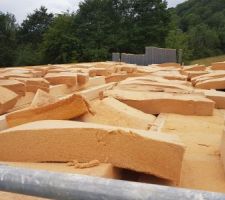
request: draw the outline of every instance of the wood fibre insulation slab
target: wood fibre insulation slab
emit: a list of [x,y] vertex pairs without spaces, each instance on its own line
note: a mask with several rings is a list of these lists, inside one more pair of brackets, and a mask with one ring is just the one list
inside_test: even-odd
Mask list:
[[221,78],[219,78],[211,79],[199,82],[197,82],[195,86],[196,88],[205,89],[225,89],[225,77]]
[[16,103],[19,97],[16,93],[4,87],[2,87],[0,86],[0,114],[2,114],[6,112],[10,109],[13,108],[13,107]]
[[221,159],[224,169],[225,172],[225,128],[223,131],[223,135],[221,141],[220,154],[221,152]]
[[193,85],[197,84],[199,82],[206,81],[211,79],[224,78],[225,76],[225,71],[215,71],[207,74],[192,78],[191,81]]
[[22,124],[34,121],[53,119],[51,120],[71,119],[77,117],[87,112],[88,112],[88,108],[86,102],[83,98],[83,97],[79,95],[73,94],[62,99],[57,101],[57,102],[42,106],[33,108],[32,107],[24,110],[21,110],[7,114],[6,117],[7,122],[10,128],[11,127],[16,126]]
[[22,74],[14,73],[7,72],[7,73],[2,74],[5,78],[9,79],[13,78],[11,79],[20,78],[33,78],[33,74],[32,73],[28,74],[23,73],[25,74],[20,73]]
[[77,73],[77,77],[78,85],[83,85],[87,84],[88,80],[89,82],[89,77],[88,73]]
[[32,92],[36,93],[38,89],[40,89],[44,91],[49,92],[49,82],[43,78],[17,78],[15,79],[24,83],[26,87],[26,92]]
[[219,109],[225,109],[225,92],[213,90],[205,90],[204,93],[207,98],[213,100],[215,103],[215,107]]
[[93,68],[95,67],[89,69],[89,75],[90,77],[97,76],[107,76],[111,74],[110,70],[108,70],[104,68]]
[[107,89],[111,89],[117,84],[113,82],[111,83],[106,84],[93,87],[89,89],[83,90],[79,92],[77,92],[77,94],[82,95],[85,99],[89,100],[93,100],[98,98],[104,95],[103,94]]
[[105,77],[101,76],[97,76],[99,77],[90,77],[88,83],[87,82],[87,87],[92,87],[106,84]]
[[188,76],[188,80],[190,80],[196,77],[197,77],[208,74],[210,73],[206,71],[185,71],[181,73]]
[[27,92],[26,91],[25,96],[19,97],[15,105],[16,106],[12,106],[14,107],[6,112],[11,112],[22,109],[29,107],[35,95],[35,93],[31,92]]
[[141,81],[146,81],[155,82],[167,84],[174,84],[179,85],[190,86],[188,87],[192,86],[192,84],[186,80],[169,80],[162,77],[157,76],[147,75],[148,76],[138,77],[129,78],[123,81],[123,83],[132,81],[136,80]]
[[116,69],[117,67],[116,72],[122,72],[120,71],[125,72],[126,72],[130,74],[133,73],[137,72],[137,66],[132,64],[120,64],[122,65],[118,65],[117,64]]
[[124,168],[155,175],[167,179],[172,180],[177,183],[179,182],[183,156],[185,149],[180,142],[178,137],[171,135],[140,130],[109,126],[105,126],[96,124],[80,122],[66,121],[46,120],[26,124],[2,131],[0,134],[0,161],[32,162],[58,161],[63,162],[73,160],[77,160],[80,162],[88,162],[92,160],[98,160],[102,163],[110,163],[117,167]]
[[207,68],[203,65],[191,65],[189,66],[184,66],[182,70],[185,71],[203,71]]
[[150,129],[150,131],[157,132],[161,132],[161,130],[163,127],[167,117],[167,114],[165,113],[160,113],[155,120]]
[[178,63],[164,63],[160,64],[157,64],[157,66],[164,67],[175,67],[179,68],[182,66]]
[[78,85],[77,84],[77,75],[76,73],[72,73],[67,72],[63,73],[48,73],[44,78],[52,85],[66,84],[67,85],[70,87]]
[[105,77],[106,83],[115,82],[119,82],[126,79],[128,76],[127,74],[123,74],[115,73],[117,74],[112,74],[109,76]]
[[213,110],[215,105],[215,102],[201,95],[187,94],[180,94],[160,92],[141,92],[133,91],[119,90],[116,89],[112,90],[108,90],[106,93],[107,96],[111,96],[128,105],[149,114],[172,113],[187,115],[200,115],[204,116],[204,115],[208,116],[213,114]]
[[41,198],[32,196],[17,194],[15,193],[3,192],[1,190],[0,195],[0,199],[9,200],[49,200],[51,199]]
[[49,82],[43,78],[16,78],[16,80],[23,82],[27,85],[36,85],[42,87],[47,87],[48,89],[49,85]]
[[174,84],[171,80],[171,83],[164,82],[166,83],[160,82],[147,80],[143,80],[135,79],[137,80],[133,80],[125,81],[127,80],[120,82],[117,86],[117,88],[128,90],[145,91],[157,91],[161,92],[165,91],[185,93],[189,93],[193,92],[193,88],[192,86],[188,86],[175,83]]
[[25,84],[19,81],[15,80],[0,80],[0,86],[4,87],[14,92],[20,96],[24,96],[26,91],[26,89]]
[[51,95],[50,94],[43,91],[39,89],[36,93],[30,106],[31,107],[38,107],[43,106],[57,102],[58,100],[57,98]]
[[7,129],[8,127],[5,117],[5,115],[0,115],[0,131]]
[[215,62],[217,63],[212,63],[211,69],[214,70],[225,70],[225,62]]
[[175,114],[168,114],[164,125],[161,131],[172,135],[176,134],[181,138],[186,147],[182,168],[181,175],[180,187],[192,189],[202,190],[214,192],[220,192],[225,193],[225,175],[223,166],[221,161],[220,150],[221,141],[224,128],[224,113],[220,110],[214,109],[214,116],[187,116]]
[[157,72],[151,73],[152,76],[157,76],[162,77],[169,80],[183,80],[183,81],[187,80],[187,76],[185,75],[180,74],[178,71],[159,71]]
[[39,89],[42,90],[46,92],[49,92],[49,87],[43,87],[36,85],[27,85],[26,88],[26,92],[31,92],[36,93],[38,89],[39,91]]
[[65,84],[62,84],[58,85],[50,86],[49,93],[51,95],[57,98],[60,97],[70,94],[75,91],[72,89],[74,88],[69,87]]
[[111,97],[109,97],[102,100],[98,100],[90,102],[92,113],[88,113],[82,116],[78,119],[77,120],[85,122],[90,122],[100,124],[116,126],[120,126],[122,127],[140,129],[145,130],[149,130],[156,118],[154,115],[147,114],[139,110],[133,108]]

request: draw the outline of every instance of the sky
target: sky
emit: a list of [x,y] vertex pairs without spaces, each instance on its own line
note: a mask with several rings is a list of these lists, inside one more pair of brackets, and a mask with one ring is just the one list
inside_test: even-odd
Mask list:
[[[49,11],[55,13],[60,13],[63,11],[68,11],[66,10],[72,11],[77,10],[79,3],[82,0],[0,0],[0,11],[5,12],[7,12],[11,13],[15,15],[18,22],[20,23],[26,18],[27,14],[32,13],[32,11],[38,8],[42,5],[48,8]],[[184,0],[167,0],[168,4],[169,7],[173,7],[182,2],[184,2]]]

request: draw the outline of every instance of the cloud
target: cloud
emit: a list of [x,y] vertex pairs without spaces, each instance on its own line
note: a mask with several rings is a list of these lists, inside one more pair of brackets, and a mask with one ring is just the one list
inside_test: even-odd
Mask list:
[[12,0],[0,0],[0,11],[5,12],[9,12],[15,15],[18,22],[20,23],[26,18],[27,14],[31,13],[36,9],[43,5],[43,6],[47,7],[49,12],[58,13],[64,12],[68,10],[73,11],[71,10],[76,10],[80,1],[81,0],[22,0],[18,1]]
[[168,7],[174,7],[178,4],[183,2],[186,0],[167,0],[168,4]]
[[[47,7],[49,12],[55,13],[59,13],[64,12],[68,10],[73,11],[77,10],[79,3],[82,0],[16,0],[18,1],[12,0],[0,0],[0,11],[5,12],[9,12],[15,15],[18,22],[20,23],[26,18],[27,14],[31,13],[36,9],[43,5],[43,6]],[[182,2],[185,0],[166,0],[168,1],[168,5],[169,7],[173,7],[177,5],[177,4]]]

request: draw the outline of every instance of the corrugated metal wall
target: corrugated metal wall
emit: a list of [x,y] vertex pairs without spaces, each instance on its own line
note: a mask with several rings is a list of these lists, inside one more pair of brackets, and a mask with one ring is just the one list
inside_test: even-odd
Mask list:
[[113,53],[112,56],[112,60],[115,61],[119,61],[132,64],[143,65],[158,64],[170,62],[177,62],[177,54],[176,49],[168,49],[153,47],[146,47],[145,52],[145,54],[132,54],[120,53]]

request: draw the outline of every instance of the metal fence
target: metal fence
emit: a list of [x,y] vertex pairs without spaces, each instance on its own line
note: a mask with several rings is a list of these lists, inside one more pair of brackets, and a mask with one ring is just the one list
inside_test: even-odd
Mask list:
[[[146,47],[145,52],[145,54],[139,54],[115,53],[112,54],[112,60],[115,61],[119,61],[132,64],[142,65],[159,64],[163,63],[174,62],[176,63],[178,60],[177,52],[176,49],[169,49],[153,47]],[[180,57],[179,60],[182,60]]]
[[83,175],[59,173],[39,170],[34,170],[22,168],[12,167],[4,165],[0,165],[0,190],[10,192],[34,196],[53,199],[64,200],[136,200],[206,200],[225,200],[225,194],[194,190],[185,189],[155,185],[139,183],[117,180],[113,180],[95,177],[91,177]]

